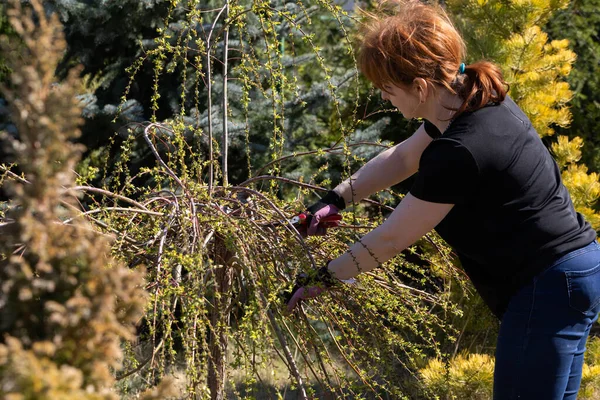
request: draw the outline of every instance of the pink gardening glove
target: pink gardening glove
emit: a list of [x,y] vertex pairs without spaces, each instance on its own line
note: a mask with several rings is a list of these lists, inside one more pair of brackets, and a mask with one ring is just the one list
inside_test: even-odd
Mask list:
[[284,295],[288,313],[291,313],[300,302],[304,300],[318,297],[320,295],[336,284],[339,281],[332,276],[327,266],[319,268],[311,277],[306,273],[302,273],[296,276],[296,279],[294,287],[291,292]]
[[328,289],[322,286],[304,286],[306,287],[301,287],[294,291],[292,296],[287,303],[287,312],[290,313],[293,311],[300,301],[317,297]]
[[339,212],[345,208],[345,200],[335,191],[331,190],[322,198],[307,209],[308,212],[311,217],[308,222],[306,233],[308,236],[319,235],[325,235],[328,227],[338,226],[341,219]]
[[340,221],[342,220],[342,216],[339,214],[332,214],[320,217],[318,222],[313,222],[316,217],[312,214],[308,214],[308,212],[304,212],[297,215],[290,220],[303,238],[309,236],[308,230],[311,225],[315,229],[315,233],[311,233],[311,235],[325,235],[328,228],[339,226]]
[[322,236],[327,233],[327,228],[339,225],[339,221],[327,222],[327,224],[321,223],[322,220],[326,220],[330,217],[338,216],[340,210],[334,205],[326,205],[319,209],[316,213],[312,214],[309,222],[307,228],[307,235],[312,236],[317,235]]

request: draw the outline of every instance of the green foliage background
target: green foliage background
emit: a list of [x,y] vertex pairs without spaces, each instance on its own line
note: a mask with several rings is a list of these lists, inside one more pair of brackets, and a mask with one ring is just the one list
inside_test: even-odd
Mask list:
[[572,138],[578,135],[584,139],[585,145],[582,150],[582,161],[594,172],[600,171],[600,157],[598,153],[598,138],[595,133],[600,122],[600,79],[599,75],[600,55],[600,14],[598,10],[600,3],[596,0],[576,0],[569,3],[563,10],[559,10],[546,24],[546,30],[553,38],[569,40],[569,46],[577,56],[572,70],[567,79],[573,92],[573,97],[570,103],[571,107],[572,119],[569,129],[559,129],[559,133]]
[[[4,7],[0,5],[0,35],[9,34],[12,32],[11,26],[8,22],[6,15],[4,11]],[[9,72],[9,70],[3,57],[0,56],[0,81],[5,81],[6,77]]]

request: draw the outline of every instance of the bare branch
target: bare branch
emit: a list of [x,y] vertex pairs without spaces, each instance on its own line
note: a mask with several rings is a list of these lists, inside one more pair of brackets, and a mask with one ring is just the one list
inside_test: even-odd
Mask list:
[[84,191],[102,194],[107,196],[116,198],[123,201],[127,202],[143,210],[148,211],[147,207],[140,203],[136,201],[125,196],[114,193],[106,190],[88,186],[76,186],[71,188],[72,190],[79,191]]
[[[229,34],[229,26],[227,23],[224,34],[224,40],[223,73],[223,132],[222,155],[223,186],[228,186],[228,125],[227,127],[228,119],[228,87],[227,83],[228,75],[228,56]],[[225,16],[226,24],[229,14],[229,0],[227,0],[225,6]]]
[[[295,153],[285,156],[281,157],[266,164],[254,173],[258,175],[263,171],[267,169],[270,166],[274,164],[290,158],[294,158],[309,155],[321,153],[335,153],[344,150],[344,147],[340,146],[341,147],[334,147],[326,149],[322,149],[304,152]],[[347,145],[346,147],[349,148],[361,146],[373,146],[387,149],[391,147],[390,146],[372,142],[358,142]]]
[[209,142],[209,181],[208,185],[209,189],[209,195],[212,195],[214,176],[214,164],[213,143],[212,120],[212,85],[211,81],[212,77],[211,62],[211,46],[212,48],[211,38],[217,23],[221,15],[229,7],[227,2],[226,5],[222,7],[214,20],[207,38],[207,92],[208,102],[207,107]]

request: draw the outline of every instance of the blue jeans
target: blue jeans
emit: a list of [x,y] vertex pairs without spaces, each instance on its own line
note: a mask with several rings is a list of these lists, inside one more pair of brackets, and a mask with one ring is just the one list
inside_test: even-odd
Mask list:
[[549,268],[536,277],[532,283],[518,292],[512,299],[502,319],[496,351],[496,360],[494,376],[494,400],[575,400],[580,385],[585,347],[592,324],[597,320],[600,307],[600,245],[595,241],[588,245],[564,255]]

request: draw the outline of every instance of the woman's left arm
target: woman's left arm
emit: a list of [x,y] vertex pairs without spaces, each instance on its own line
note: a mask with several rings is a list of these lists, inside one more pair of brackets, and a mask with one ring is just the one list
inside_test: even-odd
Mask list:
[[362,272],[369,271],[400,253],[438,225],[450,211],[454,205],[429,202],[421,200],[408,193],[384,223],[363,237],[360,241],[356,243],[345,253],[328,264],[328,268],[335,278],[344,280],[352,278]]

